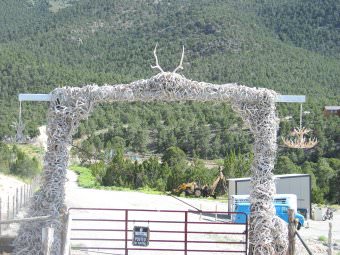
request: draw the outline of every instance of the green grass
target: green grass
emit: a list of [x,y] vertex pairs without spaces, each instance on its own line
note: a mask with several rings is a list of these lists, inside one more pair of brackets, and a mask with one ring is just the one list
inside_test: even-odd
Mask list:
[[95,188],[99,186],[99,184],[95,177],[93,176],[91,171],[89,168],[78,166],[72,165],[74,166],[70,166],[69,169],[74,171],[79,175],[78,178],[78,183],[80,187],[89,188]]
[[98,186],[97,189],[105,190],[120,191],[134,191],[131,189],[126,187],[110,186]]
[[125,191],[132,192],[136,191],[141,192],[147,194],[156,194],[160,195],[165,193],[161,191],[158,191],[149,187],[145,187],[139,188],[137,190],[127,187],[109,186],[98,186],[97,189],[105,190],[120,191]]
[[[80,187],[89,188],[94,188],[104,190],[125,191],[136,191],[132,189],[127,187],[107,186],[100,186],[99,182],[96,179],[92,174],[91,169],[81,166],[73,165],[69,167],[70,170],[75,171],[78,175],[78,184]],[[138,191],[149,194],[164,194],[164,192],[158,191],[149,187],[142,187],[144,188],[139,188]]]
[[145,187],[139,188],[138,191],[148,194],[158,194],[156,195],[164,194],[164,192],[156,190],[147,186]]
[[318,241],[325,242],[327,241],[327,238],[326,237],[322,235],[323,236],[319,236]]

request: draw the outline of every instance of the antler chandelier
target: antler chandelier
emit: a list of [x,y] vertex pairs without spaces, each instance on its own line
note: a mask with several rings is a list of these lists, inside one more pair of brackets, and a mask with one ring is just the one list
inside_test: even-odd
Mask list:
[[302,103],[300,106],[300,125],[298,128],[294,128],[290,135],[295,138],[282,138],[283,143],[287,146],[287,147],[292,148],[309,149],[315,147],[318,142],[317,138],[307,138],[304,136],[311,132],[311,130],[304,127],[302,127]]
[[283,142],[287,147],[292,148],[302,148],[309,149],[314,147],[318,142],[317,138],[306,138],[305,135],[309,133],[311,130],[304,127],[300,128],[293,128],[295,129],[291,132],[291,136],[293,136],[296,138],[290,138],[292,139],[286,138],[282,138]]

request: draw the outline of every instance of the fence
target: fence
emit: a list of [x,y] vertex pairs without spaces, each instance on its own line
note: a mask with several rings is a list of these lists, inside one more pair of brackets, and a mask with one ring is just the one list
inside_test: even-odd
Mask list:
[[[10,220],[14,219],[24,206],[26,206],[29,200],[32,196],[35,190],[38,186],[39,180],[38,178],[34,178],[30,184],[25,184],[15,189],[12,194],[4,195],[0,194],[0,221],[6,220]],[[8,230],[10,225],[8,224],[4,225],[0,223],[0,236],[4,234],[4,232]]]
[[[49,227],[46,227],[42,229],[42,243],[41,252],[38,254],[47,255],[51,255],[51,249],[54,238],[54,229]],[[15,223],[30,222],[39,221],[43,221],[55,219],[57,219],[51,216],[39,216],[37,217],[25,218],[0,221],[0,226],[2,225],[6,225]],[[13,246],[14,237],[12,236],[0,236],[0,253],[1,255],[4,251],[6,253],[5,254],[13,252],[14,247]]]
[[247,221],[244,223],[236,223],[231,220],[236,213],[204,211],[200,212],[195,211],[150,210],[128,209],[79,208],[69,208],[68,235],[66,242],[64,254],[72,254],[73,250],[88,252],[114,254],[138,254],[158,254],[183,254],[247,254],[248,240],[248,226]]

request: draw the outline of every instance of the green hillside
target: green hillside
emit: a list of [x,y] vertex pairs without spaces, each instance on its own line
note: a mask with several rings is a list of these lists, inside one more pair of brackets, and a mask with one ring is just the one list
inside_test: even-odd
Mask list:
[[[100,0],[92,1],[2,0],[0,7],[0,138],[6,138],[16,133],[11,124],[17,119],[18,109],[17,93],[47,93],[57,87],[66,86],[80,86],[93,83],[102,84],[126,83],[138,79],[148,78],[157,73],[149,65],[154,64],[153,49],[158,42],[158,55],[161,66],[166,70],[172,71],[179,63],[182,45],[185,46],[184,70],[182,74],[188,78],[216,83],[236,82],[244,85],[271,88],[283,94],[306,94],[308,101],[303,108],[311,113],[304,116],[304,125],[312,129],[321,142],[315,149],[307,151],[295,151],[281,147],[277,167],[292,164],[290,170],[277,168],[276,172],[315,172],[326,164],[330,173],[329,180],[336,175],[336,164],[327,161],[340,155],[339,118],[323,118],[322,111],[324,105],[340,105],[340,39],[339,5],[336,0],[319,1],[295,0],[276,1],[272,0],[201,0],[175,0],[171,1],[155,0]],[[76,137],[92,134],[94,130],[108,129],[107,133],[91,137],[81,146],[86,150],[98,153],[108,150],[117,143],[122,144],[126,151],[150,153],[163,153],[169,146],[179,146],[187,155],[210,159],[223,158],[233,150],[247,155],[251,150],[252,138],[245,126],[240,132],[242,121],[233,113],[228,105],[211,103],[149,104],[125,104],[121,103],[99,107],[91,118],[82,124]],[[33,136],[37,134],[37,126],[46,123],[46,103],[25,103],[23,113],[27,134]],[[292,121],[281,122],[280,135],[286,135],[298,122],[299,105],[279,104],[279,117],[293,116]]]

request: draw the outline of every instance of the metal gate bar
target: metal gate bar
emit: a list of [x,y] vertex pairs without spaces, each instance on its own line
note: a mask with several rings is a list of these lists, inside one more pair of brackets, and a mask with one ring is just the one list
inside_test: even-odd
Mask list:
[[[73,242],[72,249],[77,250],[117,250],[124,251],[124,255],[128,255],[130,251],[155,251],[180,252],[185,255],[195,253],[228,253],[247,254],[248,242],[248,227],[246,215],[244,213],[226,212],[203,211],[199,212],[208,218],[200,221],[196,219],[190,220],[189,216],[198,218],[198,213],[189,211],[163,210],[117,209],[95,208],[70,208],[69,211],[72,215],[70,242]],[[154,238],[150,238],[148,241],[153,247],[149,247],[131,246],[133,239],[132,235],[133,231],[131,225],[136,223],[141,224],[152,224],[155,229],[150,229],[150,233],[157,234]],[[244,214],[247,223],[236,223],[230,220],[219,220],[222,216],[229,217],[236,214]],[[218,236],[223,239],[224,235],[233,236],[244,236],[245,241],[223,240],[204,240]],[[223,228],[228,226],[237,226],[243,229],[240,231],[223,231]],[[184,220],[161,220],[160,214],[167,218],[170,217],[177,217],[184,216]],[[164,239],[158,237],[163,234],[173,234],[177,237],[173,239],[168,237]],[[114,238],[102,236],[105,233],[109,234],[110,232],[120,235]],[[97,234],[93,237],[83,236],[72,236],[78,234],[83,235],[90,233]],[[84,228],[78,225],[85,223],[86,225],[97,224],[93,227]],[[109,243],[112,245],[113,241],[124,245],[107,246],[102,243]],[[73,216],[77,214],[87,213],[92,217]],[[122,226],[116,228],[109,225],[111,222]],[[221,229],[214,231],[209,231],[208,226]],[[160,247],[155,245],[160,245],[170,243],[168,247]],[[179,247],[171,247],[176,244],[183,244],[183,248]],[[102,223],[106,225],[102,229],[96,225]],[[231,249],[226,249],[227,247],[220,248],[221,245],[228,245]],[[191,246],[196,244],[203,244],[198,248]],[[158,219],[152,218],[153,214],[158,214]],[[141,213],[143,217],[133,215],[137,213]],[[176,227],[178,229],[163,229],[169,227]],[[215,248],[210,248],[209,245],[216,244]],[[116,213],[121,213],[118,217],[112,215]],[[192,240],[188,236],[195,237],[196,240]],[[94,217],[92,213],[100,213]],[[76,245],[75,242],[79,242],[80,240],[81,244]],[[212,219],[220,221],[212,222]],[[78,227],[72,227],[75,223]],[[178,230],[182,224],[182,230]],[[102,245],[95,243],[100,241]],[[179,238],[182,234],[184,238]],[[113,218],[109,218],[111,214]],[[194,227],[204,229],[197,229]],[[206,248],[204,244],[208,245]]]

